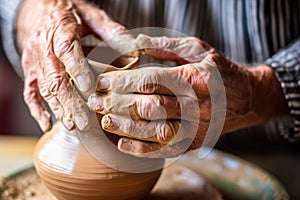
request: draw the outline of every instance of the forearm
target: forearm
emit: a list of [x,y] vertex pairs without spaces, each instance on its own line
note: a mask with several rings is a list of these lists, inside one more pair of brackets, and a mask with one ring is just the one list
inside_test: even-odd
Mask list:
[[293,120],[293,124],[283,123],[280,124],[280,134],[286,139],[292,142],[300,139],[300,72],[299,68],[300,62],[300,38],[293,42],[289,45],[282,49],[273,56],[266,61],[267,64],[272,67],[281,85],[282,90],[285,98],[288,104],[290,116],[291,116]]
[[283,92],[279,82],[273,69],[266,65],[261,65],[250,69],[255,78],[253,82],[253,96],[252,103],[253,109],[257,116],[257,120],[255,125],[260,124],[272,119],[276,118],[281,117],[289,113],[287,101],[285,100]]
[[261,65],[253,68],[248,68],[235,65],[231,65],[231,71],[230,68],[224,69],[222,74],[226,92],[227,99],[226,116],[223,133],[228,133],[240,129],[261,124],[284,115],[288,113],[288,108],[281,88],[273,69],[265,65]]

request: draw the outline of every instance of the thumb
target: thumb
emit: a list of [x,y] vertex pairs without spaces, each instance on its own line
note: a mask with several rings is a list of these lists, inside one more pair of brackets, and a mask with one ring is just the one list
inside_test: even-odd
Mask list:
[[108,38],[106,37],[110,37],[109,33],[120,33],[126,31],[125,27],[114,21],[102,10],[94,6],[83,1],[76,0],[75,3],[77,11],[83,21],[83,23],[87,25],[91,30],[93,32],[103,39],[104,40]]
[[209,45],[195,37],[190,37],[170,38],[165,36],[159,37],[151,37],[140,33],[136,40],[138,46],[140,50],[141,48],[145,54],[155,59],[162,60],[168,60],[177,62],[179,64],[184,64],[202,61],[204,57],[208,54],[210,49],[213,49]]
[[129,34],[124,26],[116,22],[109,17],[106,12],[85,2],[81,1],[76,1],[77,10],[85,26],[87,26],[90,31],[103,40],[113,49],[120,53],[125,54],[136,51],[137,49],[136,43],[134,38]]

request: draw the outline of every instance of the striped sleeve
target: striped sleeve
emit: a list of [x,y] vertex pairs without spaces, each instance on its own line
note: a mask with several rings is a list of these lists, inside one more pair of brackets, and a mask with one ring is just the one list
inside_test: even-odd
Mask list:
[[2,42],[5,53],[10,62],[13,66],[15,70],[20,77],[23,77],[23,74],[20,59],[20,55],[17,49],[15,37],[16,28],[15,26],[15,22],[19,7],[21,3],[21,0],[12,0],[8,1],[4,0],[0,0],[0,22]]
[[273,56],[265,61],[266,63],[272,67],[275,71],[282,88],[289,107],[291,116],[293,120],[294,125],[290,127],[281,128],[280,133],[283,137],[291,142],[294,142],[300,139],[300,38],[285,48],[281,50]]

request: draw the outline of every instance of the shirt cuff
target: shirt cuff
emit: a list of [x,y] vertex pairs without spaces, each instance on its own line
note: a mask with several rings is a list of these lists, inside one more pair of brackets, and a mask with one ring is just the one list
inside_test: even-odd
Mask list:
[[16,40],[16,19],[20,5],[21,5],[22,0],[11,0],[7,1],[1,1],[0,8],[0,20],[1,32],[3,48],[8,59],[14,68],[17,73],[20,77],[23,77],[23,73],[21,63],[21,57],[17,49]]
[[286,100],[287,100],[290,113],[293,121],[292,124],[288,123],[279,123],[278,126],[280,134],[286,139],[291,142],[294,142],[300,139],[300,39],[297,39],[288,46],[280,51],[270,58],[266,60],[266,64],[267,64],[273,68],[280,83]]

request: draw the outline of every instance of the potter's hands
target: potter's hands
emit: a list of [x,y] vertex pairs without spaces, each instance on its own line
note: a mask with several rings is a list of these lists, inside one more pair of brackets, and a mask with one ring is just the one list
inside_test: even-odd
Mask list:
[[59,121],[62,121],[65,127],[70,130],[76,126],[83,130],[88,122],[87,108],[77,93],[73,91],[73,80],[81,93],[87,93],[92,87],[93,77],[85,59],[83,51],[79,40],[84,36],[91,33],[105,40],[109,38],[113,35],[124,31],[124,27],[114,22],[102,11],[90,5],[83,1],[71,0],[42,1],[40,0],[25,0],[21,8],[17,22],[17,41],[21,52],[22,50],[22,63],[24,74],[24,98],[29,108],[32,115],[38,122],[43,131],[49,130],[52,124],[49,113],[44,103],[46,101]]
[[[184,152],[188,148],[192,149],[200,147],[207,132],[209,124],[212,118],[212,96],[220,94],[224,83],[227,100],[225,106],[218,108],[217,112],[226,112],[225,122],[222,133],[257,124],[283,112],[285,108],[280,87],[272,70],[266,66],[262,66],[249,70],[239,66],[224,57],[210,46],[196,38],[151,38],[143,35],[137,39],[140,47],[145,47],[144,53],[160,60],[172,60],[178,63],[187,63],[187,64],[172,68],[149,67],[125,71],[115,71],[100,75],[96,93],[89,97],[89,105],[92,110],[104,115],[101,121],[103,129],[122,137],[118,142],[119,150],[136,156],[147,157],[174,157]],[[220,72],[223,82],[217,81],[216,70]],[[217,98],[216,106],[225,100]],[[212,88],[212,92],[208,90],[208,82]],[[213,122],[218,124],[218,120]]]

